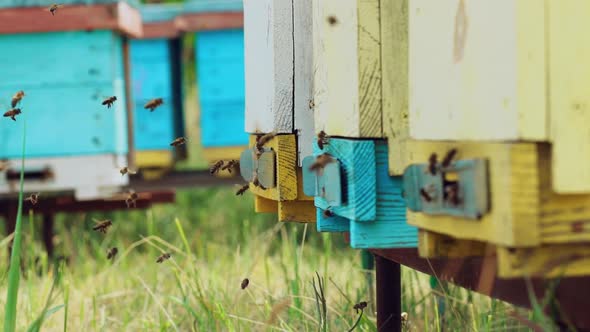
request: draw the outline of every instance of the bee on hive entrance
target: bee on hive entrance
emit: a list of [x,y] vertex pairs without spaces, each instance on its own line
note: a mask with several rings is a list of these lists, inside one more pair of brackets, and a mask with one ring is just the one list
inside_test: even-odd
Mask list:
[[11,103],[11,107],[14,108],[17,106],[17,105],[22,99],[25,95],[24,91],[20,90],[12,97]]
[[118,251],[118,250],[115,246],[107,251],[107,259],[112,260],[110,259],[114,260],[116,255],[117,255]]
[[112,96],[103,100],[102,105],[106,105],[108,107],[106,108],[111,108],[112,104],[117,100],[117,98],[116,96]]
[[242,186],[236,193],[237,196],[240,196],[249,189],[249,184],[245,184],[247,185]]
[[272,132],[261,136],[257,136],[255,145],[256,153],[256,157],[258,158],[264,152],[263,147],[264,145],[274,138],[277,134],[276,132]]
[[52,15],[53,17],[55,14],[55,13],[58,9],[59,8],[63,7],[63,5],[61,4],[52,4],[48,9]]
[[129,192],[128,196],[125,200],[125,202],[127,206],[127,208],[130,208],[132,205],[135,209],[136,205],[136,202],[139,197],[137,193],[133,190],[129,190]]
[[262,188],[260,189],[265,190],[268,189],[264,187],[260,182],[257,175],[255,175],[253,181],[252,179],[252,184],[256,186],[257,187]]
[[359,310],[362,311],[367,307],[368,303],[365,301],[361,301],[353,306],[353,310],[354,308],[358,314]]
[[329,208],[323,211],[323,216],[326,218],[334,217],[334,214]]
[[323,150],[324,149],[324,145],[327,145],[329,140],[327,139],[329,138],[326,133],[323,130],[319,132],[317,136],[317,143],[319,148]]
[[161,98],[156,98],[149,101],[145,104],[144,109],[149,109],[151,113],[152,112],[158,107],[163,104],[163,99]]
[[38,201],[38,197],[40,193],[34,193],[36,194],[31,194],[31,195],[24,199],[24,201],[28,201],[31,202],[32,205],[36,205]]
[[176,147],[185,144],[187,140],[183,137],[178,137],[180,138],[176,138],[173,142],[171,142],[170,146],[174,146]]
[[8,117],[12,119],[14,121],[16,121],[16,116],[22,113],[21,109],[19,108],[14,108],[8,111],[3,114],[4,117]]
[[239,161],[235,160],[230,160],[229,162],[224,165],[221,169],[222,170],[228,170],[230,174],[231,172],[232,174],[232,168],[237,166],[239,165]]
[[224,165],[224,161],[222,160],[218,160],[210,169],[210,174],[214,174],[218,172],[223,166]]
[[162,263],[163,262],[171,257],[171,254],[169,253],[165,253],[163,254],[157,258],[156,262],[158,263]]
[[122,168],[118,171],[122,174],[121,175],[129,174],[132,175],[137,174],[137,171],[133,171],[126,166]]
[[243,290],[248,287],[249,283],[249,279],[247,278],[245,278],[241,283],[241,289]]
[[454,149],[449,150],[443,159],[442,163],[441,164],[442,167],[445,168],[449,166],[457,153],[457,149],[452,148]]
[[432,176],[436,174],[437,166],[437,155],[436,153],[432,153],[429,157],[428,162],[429,160],[429,165],[428,169]]
[[309,170],[312,171],[318,172],[322,169],[327,165],[333,162],[335,162],[335,159],[328,154],[324,154],[317,156],[315,161],[314,163],[310,165]]
[[94,225],[93,230],[106,234],[108,229],[112,226],[112,221],[108,219],[102,220],[93,219],[94,223],[95,221],[95,227]]

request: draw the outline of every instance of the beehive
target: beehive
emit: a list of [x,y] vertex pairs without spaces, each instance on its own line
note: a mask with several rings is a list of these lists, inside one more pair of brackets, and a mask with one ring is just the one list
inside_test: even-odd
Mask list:
[[[13,51],[0,54],[0,71],[3,77],[0,88],[4,106],[9,106],[11,97],[16,91],[25,90],[25,96],[19,106],[24,113],[14,122],[5,117],[0,127],[0,157],[10,160],[11,166],[0,173],[0,193],[15,193],[13,172],[19,170],[23,135],[23,122],[27,122],[25,174],[25,186],[27,190],[44,192],[73,191],[78,198],[83,199],[107,195],[128,181],[118,173],[118,168],[127,165],[128,141],[128,110],[126,100],[126,77],[128,73],[128,45],[123,36],[141,34],[140,16],[137,10],[123,1],[68,1],[53,17],[49,11],[35,6],[50,6],[49,1],[11,1],[0,6],[0,46]],[[101,105],[103,98],[116,95],[118,99],[110,110]],[[21,65],[13,65],[17,60]]]

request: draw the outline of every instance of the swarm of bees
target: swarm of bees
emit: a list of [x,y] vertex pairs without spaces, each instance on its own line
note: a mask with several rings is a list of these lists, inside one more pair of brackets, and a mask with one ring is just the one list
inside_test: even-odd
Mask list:
[[174,141],[170,143],[170,147],[171,146],[177,147],[186,143],[187,139],[183,137],[179,137],[174,140]]
[[122,168],[118,171],[122,174],[121,175],[129,174],[132,175],[137,174],[137,171],[133,171],[126,166]]
[[249,283],[249,279],[247,278],[245,278],[241,283],[241,289],[243,290],[248,287]]
[[38,197],[40,193],[34,193],[36,194],[31,194],[31,195],[24,199],[24,201],[29,201],[32,205],[36,205],[38,201]]
[[52,4],[48,9],[49,11],[54,17],[55,13],[58,9],[59,8],[63,7],[63,5],[61,4]]
[[165,262],[164,261],[169,259],[171,256],[171,254],[169,253],[165,253],[163,254],[157,258],[156,262],[159,263]]
[[103,220],[99,220],[93,219],[95,223],[95,225],[92,229],[101,233],[106,234],[108,230],[112,225],[112,221],[108,219]]
[[107,251],[107,259],[112,260],[114,260],[116,255],[117,255],[118,251],[119,250],[115,247],[111,248]]
[[149,101],[145,104],[144,109],[149,109],[151,113],[152,112],[158,107],[163,104],[163,99],[161,98],[156,98]]
[[102,105],[106,105],[108,107],[106,108],[111,108],[111,107],[113,104],[117,99],[116,95],[115,97],[114,95],[103,100]]
[[327,165],[333,162],[336,162],[334,158],[328,154],[324,153],[316,157],[316,160],[309,166],[309,170],[317,173],[321,170]]

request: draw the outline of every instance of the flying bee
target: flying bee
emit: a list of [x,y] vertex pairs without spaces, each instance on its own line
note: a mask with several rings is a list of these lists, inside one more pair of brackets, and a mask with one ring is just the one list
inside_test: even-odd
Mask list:
[[178,137],[180,138],[176,138],[170,145],[170,146],[174,146],[176,147],[185,144],[187,140],[183,137]]
[[93,219],[94,223],[95,221],[95,227],[94,225],[93,230],[106,234],[108,229],[112,226],[112,221],[108,219],[103,220],[99,220]]
[[242,186],[236,193],[237,196],[240,196],[249,189],[249,184],[245,184],[247,185]]
[[317,172],[321,169],[322,169],[327,165],[333,162],[336,162],[334,158],[327,154],[318,155],[315,161],[312,165],[311,164],[308,170]]
[[354,308],[358,314],[359,310],[362,311],[367,307],[368,303],[365,301],[361,301],[353,306],[353,310]]
[[444,168],[448,167],[451,163],[453,159],[457,153],[457,149],[453,148],[454,149],[449,150],[445,156],[441,164],[442,167]]
[[152,112],[158,107],[163,104],[163,99],[161,98],[156,98],[149,101],[145,104],[144,109],[149,109],[151,113]]
[[24,199],[24,201],[30,201],[32,205],[36,205],[38,201],[38,197],[40,193],[34,193],[36,194],[31,194],[31,195]]
[[220,169],[223,170],[228,170],[230,174],[232,172],[232,168],[239,165],[239,161],[235,160],[230,160]]
[[218,160],[210,169],[210,174],[214,174],[218,172],[224,165],[224,161],[222,160]]
[[13,108],[17,107],[16,106],[22,99],[25,95],[24,91],[20,90],[12,97],[11,103],[11,107]]
[[139,196],[135,191],[131,190],[130,189],[128,196],[125,200],[125,202],[127,206],[127,208],[130,208],[132,205],[135,209],[136,205],[136,202],[139,197]]
[[243,290],[248,287],[249,283],[249,279],[247,278],[245,278],[241,283],[241,289]]
[[117,100],[117,98],[116,96],[112,96],[103,100],[102,105],[106,105],[108,107],[106,108],[111,108],[112,104]]
[[126,166],[122,168],[118,171],[122,174],[120,175],[123,175],[127,174],[132,175],[137,174],[137,171],[133,171]]
[[56,11],[59,10],[57,9],[63,7],[63,5],[61,4],[53,4],[47,9],[51,12],[52,16],[54,16]]
[[107,251],[107,259],[111,259],[114,260],[116,255],[117,255],[118,251],[118,250],[115,246]]
[[156,262],[158,263],[162,263],[163,262],[171,257],[171,254],[169,253],[165,253],[163,254],[157,258]]
[[427,202],[431,202],[432,200],[432,198],[424,188],[421,188],[420,190],[420,194],[425,201]]
[[436,173],[437,165],[437,155],[436,153],[432,153],[429,157],[428,162],[429,160],[429,172],[433,175],[437,174]]
[[328,138],[329,138],[326,133],[323,130],[319,132],[317,136],[317,143],[319,148],[323,150],[324,149],[324,145],[327,145],[328,143]]
[[14,108],[8,111],[3,114],[4,117],[8,117],[12,119],[14,121],[16,121],[16,116],[22,113],[20,108]]

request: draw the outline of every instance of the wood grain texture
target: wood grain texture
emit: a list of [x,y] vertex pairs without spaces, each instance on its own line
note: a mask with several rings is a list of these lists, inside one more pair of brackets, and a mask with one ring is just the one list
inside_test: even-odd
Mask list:
[[[128,183],[128,176],[123,176],[118,172],[118,168],[123,167],[127,163],[125,154],[102,154],[89,156],[54,157],[42,158],[27,158],[25,164],[25,172],[32,169],[49,168],[53,173],[53,179],[43,181],[25,180],[26,191],[47,193],[69,191],[74,191],[76,198],[83,200],[102,198],[110,196]],[[0,176],[0,194],[18,194],[18,181],[6,181],[6,171],[1,171]],[[18,157],[8,159],[11,165],[9,170],[19,172],[22,160]],[[13,139],[13,143],[22,145],[21,137]]]
[[418,230],[419,246],[418,246],[420,257],[425,258],[459,258],[464,257],[485,256],[487,243],[478,241],[466,240],[461,240],[445,235],[424,230]]
[[295,0],[293,3],[293,15],[294,19],[293,23],[294,53],[294,124],[296,132],[298,136],[298,166],[301,166],[302,159],[313,154],[313,142],[315,134],[314,125],[313,96],[313,25],[312,0]]
[[359,221],[370,221],[375,219],[376,215],[376,192],[375,143],[370,140],[349,140],[332,138],[322,151],[315,143],[314,146],[314,154],[318,155],[323,153],[327,153],[338,159],[341,165],[343,201],[341,206],[330,207],[327,201],[320,197],[315,197],[315,206],[324,210],[330,208],[335,214],[348,219]]
[[108,3],[102,4],[80,5],[69,5],[59,9],[56,16],[52,16],[50,12],[43,7],[32,7],[0,8],[0,34],[10,34],[86,30],[116,30],[124,34],[139,38],[143,34],[140,12],[126,3],[109,1]]
[[219,13],[215,12],[209,13],[200,13],[184,14],[175,18],[174,24],[180,31],[189,32],[219,30],[230,29],[238,29],[244,27],[244,16],[242,12],[236,11],[234,12],[227,12]]
[[[416,139],[452,140],[544,140],[548,138],[546,98],[545,25],[545,8],[532,0],[517,1],[503,0],[488,2],[461,0],[449,0],[437,1],[419,0],[409,2],[410,24],[409,58],[410,94],[410,135]],[[498,24],[498,17],[503,19],[502,24]]]
[[316,210],[313,201],[305,200],[295,200],[291,201],[278,201],[278,220],[281,222],[288,222],[311,223],[316,223]]
[[408,68],[409,64],[408,53],[409,22],[408,5],[408,0],[400,0],[396,1],[381,1],[380,11],[381,15],[381,50],[382,72],[383,131],[387,138],[389,146],[389,170],[391,175],[402,175],[404,170],[403,160],[407,159],[406,141],[409,137],[409,130],[408,99],[409,95],[408,84]]
[[[357,137],[382,137],[381,92],[380,17],[379,0],[327,0],[319,2],[315,10],[314,20],[320,20],[314,26],[321,25],[322,46],[314,56],[320,57],[314,64],[314,69],[324,71],[316,75],[316,80],[325,78],[329,93],[322,96],[323,82],[318,85],[315,98],[330,101],[318,101],[323,105],[315,109],[316,132],[323,130],[332,136]],[[325,67],[318,69],[318,64]]]
[[477,221],[447,216],[434,216],[408,211],[408,223],[433,232],[449,235],[458,239],[484,241],[501,245],[518,247],[539,245],[541,241],[539,230],[540,197],[538,160],[538,150],[536,145],[531,143],[506,144],[494,143],[440,142],[428,142],[408,141],[408,159],[405,165],[427,162],[430,154],[434,152],[438,154],[440,160],[452,147],[458,150],[455,160],[477,158],[488,158],[491,205],[490,212]]
[[318,208],[316,210],[316,230],[319,232],[349,232],[350,228],[350,220],[346,218],[336,215],[332,217],[327,217],[323,215],[323,210]]
[[548,67],[549,93],[548,100],[550,111],[550,133],[553,146],[552,157],[552,184],[553,190],[559,193],[590,193],[590,130],[587,125],[590,121],[590,64],[586,61],[590,56],[590,39],[580,35],[581,29],[586,29],[589,25],[586,13],[590,10],[590,2],[577,0],[564,3],[557,1],[548,1],[547,6],[549,26],[548,45]]
[[277,213],[278,211],[278,202],[256,195],[255,196],[255,212],[260,213]]
[[517,248],[519,249],[499,247],[497,248],[498,264],[498,275],[502,278],[527,277],[537,277],[554,278],[578,276],[584,276],[590,274],[590,247],[586,244],[562,244],[558,245],[546,245],[536,248]]
[[[259,196],[276,201],[297,200],[299,190],[297,183],[298,179],[296,161],[296,148],[295,135],[279,135],[275,137],[263,147],[271,148],[275,152],[276,156],[275,172],[276,176],[276,187],[264,190],[255,186],[250,183],[250,191]],[[255,135],[250,135],[250,147],[254,146],[255,142]]]
[[350,243],[352,248],[415,248],[418,244],[418,232],[417,228],[406,223],[406,206],[403,198],[401,194],[402,188],[402,179],[400,176],[394,177],[389,176],[388,171],[388,148],[385,141],[375,141],[375,151],[376,185],[375,190],[377,195],[376,208],[376,216],[374,220],[367,222],[352,220],[350,224]]
[[245,131],[249,133],[264,133],[273,132],[289,134],[293,132],[293,81],[294,77],[293,32],[293,0],[244,0],[245,78],[246,82]]

